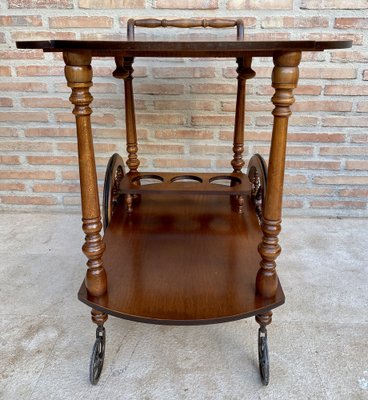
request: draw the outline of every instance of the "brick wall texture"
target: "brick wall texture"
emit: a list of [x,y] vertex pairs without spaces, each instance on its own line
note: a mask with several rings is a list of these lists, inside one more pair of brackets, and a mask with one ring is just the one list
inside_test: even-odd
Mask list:
[[[240,17],[244,19],[247,39],[252,40],[269,40],[304,39],[308,40],[353,39],[353,49],[303,54],[299,86],[290,122],[284,197],[284,213],[290,215],[367,216],[368,178],[368,0],[35,0],[1,0],[0,8],[0,209],[17,211],[34,210],[71,211],[80,209],[76,137],[60,54],[44,54],[38,50],[21,51],[15,49],[15,40],[60,39],[118,39],[125,32],[127,18],[152,17]],[[236,85],[235,60],[159,59],[138,59],[134,65],[137,121],[142,170],[230,171]],[[93,119],[96,156],[101,190],[106,165],[110,155],[116,151],[125,157],[125,137],[122,81],[114,79],[111,74],[114,67],[112,58],[94,60]],[[272,124],[270,75],[272,64],[270,59],[256,59],[253,64],[257,76],[248,83],[245,160],[257,151],[267,158]]]

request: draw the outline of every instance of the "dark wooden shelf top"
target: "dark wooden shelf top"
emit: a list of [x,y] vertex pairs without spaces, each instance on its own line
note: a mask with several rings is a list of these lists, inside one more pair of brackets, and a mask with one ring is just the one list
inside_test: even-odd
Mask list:
[[85,50],[91,51],[93,56],[114,56],[118,55],[127,56],[139,56],[152,57],[156,56],[165,57],[229,57],[238,56],[245,53],[255,56],[264,56],[271,55],[277,51],[322,51],[328,49],[335,49],[348,48],[352,46],[352,41],[348,40],[336,41],[308,41],[302,40],[280,41],[257,41],[237,40],[225,38],[213,37],[203,38],[199,39],[190,35],[181,35],[180,37],[171,39],[158,36],[151,37],[151,36],[129,40],[122,38],[122,40],[109,41],[99,40],[61,40],[39,41],[18,41],[16,44],[18,49],[41,49],[47,52],[55,52],[76,50],[80,51]]
[[284,296],[280,283],[274,297],[267,299],[255,293],[255,284],[260,258],[257,248],[262,235],[250,198],[246,198],[245,214],[239,214],[231,210],[230,197],[198,195],[179,195],[165,196],[147,193],[135,204],[131,216],[126,212],[124,204],[119,205],[103,238],[107,246],[103,258],[107,276],[107,293],[97,298],[88,296],[84,282],[79,292],[79,299],[91,307],[115,316],[138,321],[163,324],[201,324],[222,322],[248,317],[268,311],[284,303]]

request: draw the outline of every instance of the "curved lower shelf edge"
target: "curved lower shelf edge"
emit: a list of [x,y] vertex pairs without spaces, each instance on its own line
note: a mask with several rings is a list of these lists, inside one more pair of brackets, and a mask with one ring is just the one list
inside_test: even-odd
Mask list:
[[162,325],[203,325],[221,323],[234,321],[247,318],[270,311],[284,304],[285,297],[279,281],[279,283],[277,292],[274,298],[265,300],[268,304],[259,308],[251,310],[245,310],[241,313],[232,315],[222,315],[217,317],[199,318],[191,318],[189,317],[184,319],[164,318],[156,316],[138,315],[133,314],[126,311],[116,309],[112,309],[102,305],[106,299],[106,294],[98,298],[89,297],[84,282],[83,282],[78,293],[78,299],[89,307],[115,317],[121,318],[137,322]]

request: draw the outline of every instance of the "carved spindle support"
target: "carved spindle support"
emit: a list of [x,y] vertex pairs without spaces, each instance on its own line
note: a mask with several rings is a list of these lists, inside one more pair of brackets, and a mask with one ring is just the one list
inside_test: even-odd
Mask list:
[[244,151],[244,135],[245,113],[246,80],[255,77],[255,72],[251,68],[252,58],[245,58],[239,57],[237,61],[238,66],[237,70],[238,76],[237,94],[235,118],[234,136],[233,147],[234,156],[231,162],[234,172],[241,172],[242,168],[245,164],[242,155]]
[[272,320],[272,312],[270,311],[265,313],[256,315],[255,319],[258,324],[259,324],[261,328],[265,328],[267,325],[271,324]]
[[299,72],[298,66],[301,58],[301,52],[279,52],[274,55],[274,67],[272,75],[272,85],[275,89],[275,93],[271,100],[275,106],[273,111],[274,119],[268,171],[268,179],[262,224],[263,236],[262,242],[258,245],[258,250],[262,258],[256,280],[256,289],[258,293],[265,297],[273,297],[276,293],[278,285],[278,279],[276,271],[276,259],[282,250],[278,242],[278,238],[281,228],[282,201],[285,161],[288,119],[291,114],[290,106],[294,103],[293,89],[297,87]]
[[107,284],[106,273],[103,267],[102,256],[105,249],[105,245],[100,234],[102,227],[98,194],[97,178],[92,135],[90,117],[92,112],[90,105],[93,99],[89,91],[92,84],[91,54],[88,51],[84,52],[64,52],[65,70],[65,74],[69,87],[73,90],[69,100],[75,105],[73,112],[76,118],[78,145],[79,168],[81,192],[83,230],[86,235],[84,244],[82,249],[88,260],[87,264],[88,268],[86,275],[85,282],[88,293],[93,296],[100,296],[105,293]]
[[99,326],[101,326],[105,323],[108,318],[108,315],[100,311],[93,309],[91,311],[91,318],[93,322]]
[[133,70],[132,66],[134,59],[133,57],[128,57],[120,58],[116,57],[115,60],[117,68],[113,73],[114,77],[124,80],[125,102],[125,112],[126,128],[127,148],[128,158],[126,163],[131,173],[137,172],[140,162],[137,155],[138,151],[135,116],[134,101],[132,80],[133,80]]

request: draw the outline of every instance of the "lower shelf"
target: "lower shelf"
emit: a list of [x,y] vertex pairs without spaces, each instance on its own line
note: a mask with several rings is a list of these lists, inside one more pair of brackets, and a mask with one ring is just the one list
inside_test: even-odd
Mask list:
[[80,300],[93,308],[115,316],[133,320],[161,324],[201,324],[222,322],[244,318],[268,311],[284,303],[284,296],[280,283],[275,297],[268,299],[255,294],[255,282],[260,260],[257,248],[262,236],[253,205],[247,196],[244,215],[231,211],[230,197],[197,195],[174,195],[168,196],[149,194],[144,194],[134,206],[131,214],[127,213],[124,204],[119,205],[112,218],[105,235],[106,250],[104,254],[104,264],[107,274],[107,293],[97,298],[89,296],[83,282],[78,296]]

